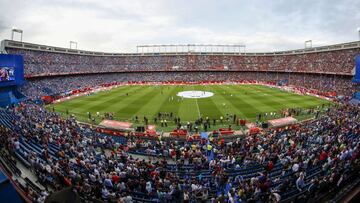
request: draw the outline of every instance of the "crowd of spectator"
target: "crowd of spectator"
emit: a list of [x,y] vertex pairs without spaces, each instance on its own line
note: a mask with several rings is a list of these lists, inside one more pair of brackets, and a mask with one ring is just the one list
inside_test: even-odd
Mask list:
[[[353,171],[358,171],[359,167],[360,139],[360,111],[358,107],[343,105],[331,107],[320,118],[290,127],[274,129],[228,140],[211,136],[207,139],[201,139],[189,142],[185,141],[148,139],[136,137],[125,137],[126,142],[122,143],[113,137],[102,134],[79,124],[72,118],[63,119],[56,113],[47,111],[44,107],[29,102],[10,107],[0,115],[11,115],[11,120],[0,124],[0,147],[15,157],[22,158],[44,186],[56,190],[72,185],[84,200],[94,198],[116,202],[132,202],[140,197],[161,202],[277,202],[295,196],[305,201],[331,189],[340,189],[351,176]],[[334,92],[338,95],[351,96],[354,91],[350,74],[354,67],[354,56],[360,52],[359,48],[325,52],[276,56],[179,55],[165,56],[87,56],[9,48],[7,53],[24,55],[25,73],[29,78],[20,91],[30,98],[59,94],[73,90],[117,82],[257,82],[279,85],[289,85],[325,92]],[[50,190],[38,195],[28,191],[28,195],[36,202],[43,202]],[[10,118],[3,116],[0,121]],[[3,123],[8,125],[2,128]]]
[[[358,48],[311,53],[267,56],[247,56],[241,55],[237,56],[225,55],[201,55],[191,54],[187,55],[121,56],[93,56],[69,54],[53,52],[22,49],[8,48],[8,53],[15,54],[20,54],[24,56],[24,71],[29,80],[22,90],[28,96],[35,97],[60,93],[71,90],[113,82],[142,81],[149,82],[178,81],[236,81],[249,80],[276,84],[280,81],[285,81],[284,84],[298,86],[308,89],[314,89],[323,93],[333,92],[339,95],[351,96],[356,89],[351,83],[351,74],[354,68],[354,57],[360,52]],[[38,76],[56,76],[50,78]],[[228,71],[241,71],[239,72],[226,72]],[[140,72],[136,74],[130,72]]]
[[[291,128],[275,129],[225,142],[224,140],[211,137],[207,140],[184,142],[153,140],[143,140],[139,138],[128,138],[126,143],[116,143],[112,137],[102,135],[78,124],[71,118],[65,120],[55,113],[46,111],[43,107],[29,103],[7,109],[6,114],[12,115],[11,129],[0,128],[0,143],[2,149],[6,149],[13,154],[21,154],[22,158],[28,162],[32,171],[38,176],[41,183],[56,190],[72,185],[84,199],[95,198],[109,201],[130,202],[141,193],[142,198],[155,199],[161,202],[192,202],[196,201],[225,202],[278,202],[294,194],[301,194],[304,201],[330,189],[343,187],[345,180],[349,179],[351,172],[358,169],[360,144],[360,112],[357,107],[345,106],[332,107],[321,118]],[[134,158],[131,151],[144,151],[148,156]],[[34,201],[42,202],[45,196],[33,196]],[[40,146],[41,151],[29,146],[31,144]],[[151,159],[153,155],[161,157],[158,159]]]
[[356,54],[360,53],[359,48],[301,54],[296,54],[276,56],[245,56],[241,55],[237,56],[217,55],[196,55],[196,54],[182,55],[129,56],[93,56],[69,54],[44,51],[27,50],[23,49],[8,48],[7,52],[13,54],[19,54],[24,56],[25,75],[29,76],[44,75],[53,75],[79,73],[95,73],[118,72],[145,71],[196,71],[200,70],[205,71],[216,70],[251,71],[301,72],[314,73],[351,74],[354,67]]
[[114,73],[65,76],[51,77],[42,77],[29,79],[24,86],[20,88],[20,91],[30,98],[34,98],[49,95],[60,94],[68,91],[98,86],[102,84],[106,84],[116,82],[205,82],[203,81],[212,82],[216,81],[219,82],[258,82],[274,84],[274,85],[278,84],[282,81],[286,81],[281,85],[291,85],[308,89],[313,89],[325,93],[330,92],[334,92],[339,95],[351,96],[355,91],[355,86],[352,85],[351,81],[351,77],[347,76],[324,75],[312,74],[303,74],[297,73],[289,74],[287,73],[255,72],[175,72],[149,72],[145,73]]

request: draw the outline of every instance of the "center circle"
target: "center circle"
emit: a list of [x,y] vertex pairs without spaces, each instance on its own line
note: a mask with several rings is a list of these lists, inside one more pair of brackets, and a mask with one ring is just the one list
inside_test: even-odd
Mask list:
[[214,95],[214,93],[205,91],[181,91],[183,92],[179,92],[178,91],[177,96],[185,98],[197,99],[202,98],[206,98],[210,97]]

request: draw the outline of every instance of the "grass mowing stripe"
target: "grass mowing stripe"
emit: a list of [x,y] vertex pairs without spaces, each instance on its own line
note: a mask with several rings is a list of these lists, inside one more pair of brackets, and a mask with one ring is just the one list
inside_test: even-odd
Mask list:
[[[102,112],[100,113],[109,112],[114,112],[114,108],[115,110],[117,109],[112,107],[117,106],[121,106],[124,101],[131,99],[134,95],[143,93],[142,91],[136,92],[138,90],[142,87],[140,86],[133,87],[131,86],[126,86],[128,87],[123,90],[131,90],[126,92],[130,93],[129,96],[123,96],[127,93],[125,93],[120,98],[117,94],[115,94],[119,92],[117,90],[114,94],[110,94],[113,96],[111,97],[107,97],[108,99],[104,101],[106,102],[92,104],[91,102],[78,108],[74,109],[71,110],[71,113],[79,112],[79,115],[87,120],[88,119],[87,114],[87,112],[92,112],[94,116],[96,112]],[[133,92],[135,92],[135,94],[131,94]]]
[[[279,102],[271,98],[273,98],[273,97],[269,95],[261,95],[261,98],[256,97],[259,96],[259,93],[254,93],[257,92],[253,89],[257,87],[249,87],[250,92],[247,94],[252,103],[258,106],[259,106],[259,110],[262,111],[262,109],[266,109],[275,111],[277,110],[276,106],[282,106],[282,103]],[[238,90],[236,86],[229,87],[238,93]],[[262,108],[260,107],[263,106]]]
[[[111,97],[106,97],[108,98],[102,102],[104,103],[88,103],[90,104],[84,106],[83,108],[87,108],[88,110],[89,111],[94,112],[92,111],[106,112],[110,112],[109,110],[113,111],[114,109],[110,108],[113,107],[115,105],[122,105],[125,101],[130,99],[134,96],[142,93],[142,91],[136,92],[142,88],[140,87],[130,87],[126,89],[124,89],[124,92],[114,94],[113,93]],[[128,94],[128,96],[125,95]]]
[[[198,115],[197,111],[193,110],[197,107],[194,106],[196,105],[194,99],[183,98],[180,103],[178,115],[182,120],[183,121],[193,121],[197,119]],[[193,86],[191,85],[187,86],[184,86],[183,90],[181,91],[189,91],[193,90]]]
[[[169,113],[172,112],[173,114],[177,116],[178,115],[178,111],[180,106],[181,98],[176,95],[181,89],[177,86],[172,86],[172,88],[167,99],[163,100],[163,101],[160,106],[156,109],[156,113],[161,112],[165,112]],[[170,97],[174,97],[174,101],[169,101],[168,98]],[[176,102],[175,104],[173,103]]]
[[325,100],[310,96],[306,95],[304,96],[296,94],[291,92],[289,93],[279,89],[267,87],[267,86],[260,87],[256,86],[255,88],[261,91],[265,89],[268,89],[268,91],[277,92],[284,92],[289,94],[285,96],[274,96],[269,98],[270,100],[275,101],[275,100],[279,101],[278,106],[284,106],[289,108],[306,107],[314,107],[318,105],[318,104],[327,103],[327,101]]
[[[74,111],[75,109],[75,112],[78,108],[81,109],[86,110],[86,112],[97,112],[97,111],[101,112],[103,111],[103,107],[107,105],[105,104],[110,104],[117,103],[126,97],[120,97],[117,95],[122,94],[120,95],[127,94],[123,91],[125,91],[131,94],[133,92],[141,88],[139,87],[128,87],[126,88],[122,88],[121,91],[117,90],[114,92],[111,91],[107,92],[107,96],[105,98],[101,95],[96,95],[98,94],[88,96],[84,96],[85,99],[80,104],[82,105],[76,105],[76,106],[65,104],[66,105]],[[87,99],[92,99],[93,97],[98,98],[98,101],[91,101],[93,100],[88,101]]]
[[238,86],[233,86],[233,85],[227,88],[232,89],[233,89],[234,93],[238,99],[239,91],[241,90],[245,91],[245,94],[242,94],[241,97],[247,104],[253,105],[257,110],[258,111],[249,110],[249,108],[245,108],[243,111],[247,118],[255,118],[258,113],[271,112],[279,110],[280,109],[276,106],[279,105],[275,103],[270,100],[267,102],[263,102],[269,100],[268,96],[261,96],[264,98],[260,99],[259,100],[258,94],[254,92],[253,87],[251,86],[245,86],[245,88],[241,89],[238,88]]
[[[231,114],[235,113],[239,116],[243,117],[244,118],[246,117],[244,113],[239,109],[237,107],[235,103],[230,101],[222,94],[224,92],[221,88],[217,86],[213,86],[212,89],[214,89],[215,95],[215,96],[210,98],[213,100],[214,100],[214,102],[217,107],[222,113],[222,115]],[[222,104],[226,104],[226,105],[231,108],[225,108]]]
[[[291,103],[286,101],[288,100],[278,95],[280,94],[274,95],[275,94],[269,92],[267,93],[263,93],[267,91],[257,86],[253,86],[248,94],[252,97],[254,102],[260,105],[267,106],[267,110],[268,109],[272,111],[277,111],[283,107],[287,107],[294,106],[290,104]],[[286,104],[289,106],[284,106],[284,104]],[[268,87],[263,87],[266,88]]]
[[[207,98],[205,98],[198,100],[200,109],[202,115],[206,117],[207,116],[214,119],[214,118],[218,118],[221,116],[223,116],[231,112],[222,112],[219,108],[214,102],[215,98],[218,98],[218,94],[213,89],[209,89],[209,87],[205,85],[201,85],[199,88],[200,90],[205,91],[213,92],[214,94],[214,96]],[[228,110],[227,108],[226,111]]]
[[[108,94],[112,96],[105,97],[107,98],[105,101],[100,98],[99,99],[100,102],[91,102],[83,101],[83,105],[77,108],[72,108],[67,105],[69,104],[63,103],[59,103],[59,106],[56,107],[60,109],[59,111],[64,113],[68,108],[71,114],[76,114],[78,119],[86,122],[88,121],[88,117],[87,112],[91,112],[94,116],[96,111],[97,112],[114,112],[112,111],[107,111],[112,105],[108,106],[105,104],[110,103],[114,105],[119,105],[119,102],[124,100],[125,99],[132,98],[130,97],[120,97],[117,95],[120,92],[117,88],[115,92],[109,91]],[[121,89],[124,90],[132,90],[130,91],[126,91],[129,93],[133,92],[141,88],[141,86],[136,86],[134,87],[130,86],[126,86],[126,88]],[[95,96],[98,96],[98,94],[94,94],[96,95],[87,96],[83,96],[83,98],[87,98]]]
[[152,97],[157,91],[156,89],[155,89],[148,88],[143,91],[142,91],[140,95],[138,95],[130,102],[124,105],[120,108],[117,108],[117,115],[121,115],[121,117],[128,118],[135,116],[135,115],[141,107],[141,106],[145,105],[149,103]]
[[84,102],[98,103],[102,103],[103,102],[105,98],[111,98],[113,94],[117,93],[117,92],[121,91],[126,87],[124,86],[116,88],[115,88],[108,91],[103,91],[93,94],[89,96],[84,96],[78,97],[62,102],[62,104],[66,105],[72,108],[76,108],[84,105]]
[[[130,120],[135,115],[144,115],[151,116],[161,112],[173,112],[174,115],[180,116],[182,121],[193,121],[199,117],[199,112],[202,117],[218,118],[227,114],[236,114],[238,118],[244,118],[248,120],[255,120],[258,113],[275,112],[288,108],[293,107],[305,108],[319,106],[323,103],[330,103],[330,102],[314,97],[286,92],[279,89],[258,85],[213,85],[205,86],[201,85],[175,86],[142,86],[125,86],[113,89],[111,91],[101,92],[88,96],[79,97],[60,103],[54,105],[57,112],[64,112],[68,109],[78,117],[78,120],[88,122],[88,120],[86,112],[100,112],[115,112],[118,120]],[[209,91],[215,93],[214,97],[198,99],[178,99],[176,93],[180,91],[190,90]],[[176,99],[170,101],[171,96]],[[162,89],[164,93],[160,95]],[[124,95],[128,92],[129,96]]]
[[[236,95],[233,95],[231,98],[231,93],[227,88],[220,86],[219,86],[225,93],[224,92],[224,96],[231,104],[232,102],[233,106],[240,111],[242,111],[246,118],[256,113],[262,112],[263,111],[249,102],[251,99],[252,98],[247,95],[244,95],[244,97],[240,97]],[[254,110],[255,108],[255,112]]]
[[[273,97],[269,97],[269,100],[277,100],[282,103],[272,104],[272,106],[278,108],[276,109],[280,109],[278,111],[288,108],[305,108],[314,107],[322,104],[323,103],[328,103],[328,101],[324,100],[314,97],[306,95],[304,96],[293,93],[289,93],[279,89],[267,87],[268,86],[254,86],[254,87],[262,92],[266,92]],[[279,94],[279,92],[282,92],[286,94]],[[295,98],[298,100],[294,100],[290,98]],[[272,96],[274,94],[277,96]]]
[[[164,102],[169,101],[170,96],[175,88],[173,87],[169,87],[168,90],[158,89],[156,89],[156,91],[154,95],[153,94],[150,101],[149,99],[149,102],[141,107],[139,109],[135,114],[135,115],[146,116],[150,119],[155,116],[158,112],[158,108],[159,110]],[[162,95],[161,93],[162,91]]]

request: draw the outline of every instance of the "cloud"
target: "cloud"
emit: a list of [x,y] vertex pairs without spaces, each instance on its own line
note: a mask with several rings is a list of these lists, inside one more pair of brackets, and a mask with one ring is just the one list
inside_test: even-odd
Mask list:
[[333,0],[275,0],[271,1],[259,0],[246,1],[242,0],[226,0],[222,1],[212,0],[169,0],[106,0],[102,1],[91,0],[0,0],[0,37],[8,38],[11,27],[15,26],[24,30],[24,41],[57,46],[68,47],[70,40],[77,41],[80,49],[113,52],[130,52],[136,50],[136,45],[145,44],[246,44],[248,51],[270,51],[302,48],[305,40],[312,39],[314,45],[321,45],[359,40],[355,29],[360,26],[360,1],[354,0],[345,0],[341,1]]
[[0,33],[6,30],[7,26],[4,21],[0,20]]

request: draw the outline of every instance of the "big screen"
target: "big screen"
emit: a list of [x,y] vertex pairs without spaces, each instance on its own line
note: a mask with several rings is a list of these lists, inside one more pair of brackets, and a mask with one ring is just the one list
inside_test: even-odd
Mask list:
[[14,67],[0,67],[0,82],[9,81],[14,81],[15,79],[14,71]]
[[355,73],[353,81],[355,83],[360,84],[360,54],[356,56],[355,61]]
[[4,54],[0,54],[0,91],[2,87],[4,87],[18,85],[22,85],[24,82],[24,73],[23,60],[23,56],[19,55]]

